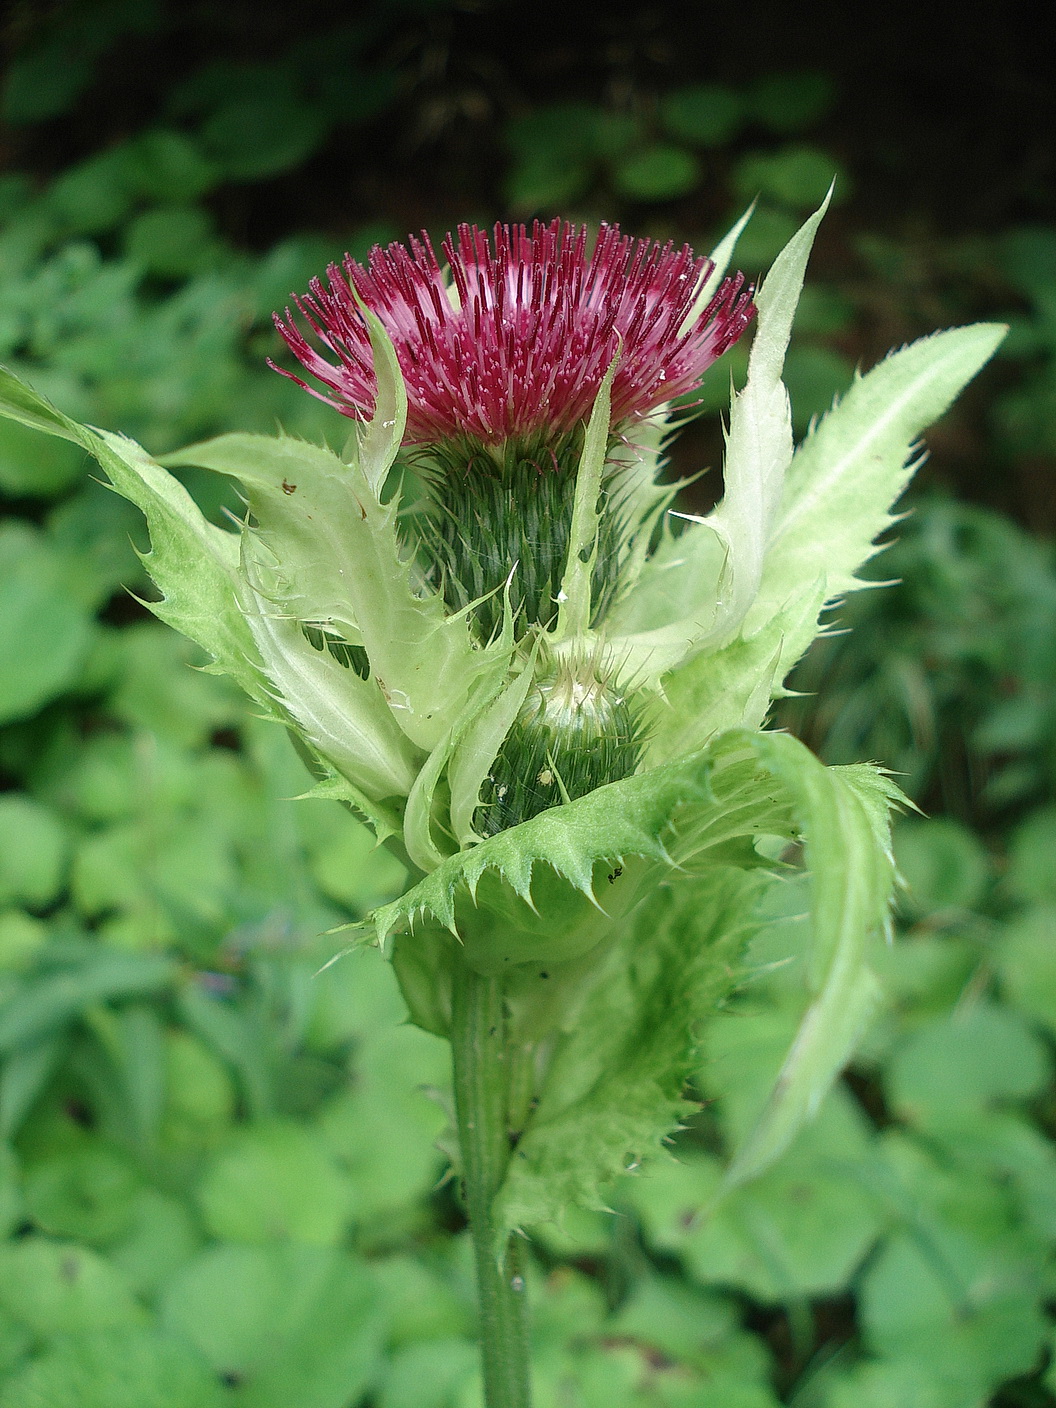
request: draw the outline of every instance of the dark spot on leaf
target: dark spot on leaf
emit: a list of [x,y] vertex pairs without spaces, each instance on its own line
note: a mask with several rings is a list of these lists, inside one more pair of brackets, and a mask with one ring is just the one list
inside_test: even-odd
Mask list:
[[297,488],[297,484],[291,484],[284,478],[281,486],[284,493],[288,495],[293,494]]
[[64,1103],[64,1111],[73,1122],[85,1128],[93,1128],[96,1122],[93,1111],[82,1101],[72,1097]]

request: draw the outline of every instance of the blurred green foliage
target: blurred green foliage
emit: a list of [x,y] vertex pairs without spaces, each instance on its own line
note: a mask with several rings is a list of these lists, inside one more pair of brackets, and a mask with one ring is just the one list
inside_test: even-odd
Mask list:
[[[0,432],[0,1342],[0,1408],[471,1408],[478,1402],[469,1253],[445,1167],[447,1076],[444,1044],[408,1025],[389,968],[372,952],[322,966],[342,940],[325,936],[396,890],[401,870],[336,803],[292,800],[310,784],[291,747],[128,595],[149,590],[133,550],[144,538],[134,511],[95,482],[79,451],[5,423]],[[896,944],[880,957],[889,996],[855,1068],[777,1169],[715,1204],[723,1154],[751,1118],[797,1019],[794,956],[804,948],[805,898],[793,885],[774,888],[748,987],[713,1024],[698,1081],[702,1111],[667,1162],[614,1188],[613,1208],[534,1231],[533,1289],[540,1408],[966,1408],[1056,1403],[1050,1360],[1056,1204],[1052,1043],[1056,1036],[1056,574],[1052,550],[1001,516],[936,493],[919,497],[877,573],[899,584],[854,598],[801,668],[778,716],[832,761],[883,760],[932,816],[906,818],[896,837],[905,890]],[[231,194],[300,174],[324,183],[333,144],[378,143],[406,111],[414,81],[399,25],[445,7],[391,4],[269,57],[214,57],[185,68],[119,138],[0,177],[0,355],[77,417],[135,434],[156,452],[221,429],[286,427],[313,438],[343,435],[332,414],[262,365],[278,348],[268,317],[331,258],[404,233],[398,208],[249,242],[229,214]],[[835,176],[844,202],[855,192],[853,158],[817,135],[841,95],[825,72],[790,72],[738,84],[688,83],[619,103],[584,92],[509,109],[498,128],[499,185],[470,193],[471,214],[618,216],[639,231],[709,243],[723,223],[693,226],[696,195],[718,189],[726,223],[759,198],[737,260],[755,276]],[[983,295],[1013,323],[985,428],[997,467],[1056,450],[1056,230],[1033,225],[930,251],[859,229],[854,275],[829,267],[808,288],[787,374],[800,429],[848,384],[873,326],[938,285],[949,297],[927,320],[965,321]],[[2,118],[13,135],[50,131],[111,80],[110,54],[162,32],[163,8],[133,0],[57,5],[27,29],[2,85]],[[697,410],[720,410],[744,357],[742,348],[704,380]],[[215,516],[240,506],[202,476],[187,481]]]

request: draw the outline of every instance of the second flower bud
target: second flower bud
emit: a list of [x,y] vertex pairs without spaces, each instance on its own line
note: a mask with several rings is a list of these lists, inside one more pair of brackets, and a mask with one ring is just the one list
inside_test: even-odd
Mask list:
[[534,683],[497,756],[482,791],[474,826],[479,834],[487,836],[512,827],[552,807],[582,797],[598,787],[631,776],[639,762],[643,743],[642,712],[625,688],[599,668],[595,658],[569,659],[556,663]]

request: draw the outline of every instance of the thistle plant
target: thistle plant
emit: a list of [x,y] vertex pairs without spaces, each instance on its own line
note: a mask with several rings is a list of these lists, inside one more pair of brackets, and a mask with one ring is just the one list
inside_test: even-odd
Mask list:
[[[291,735],[318,779],[312,795],[343,801],[408,865],[409,889],[358,926],[355,942],[378,944],[392,961],[413,1021],[451,1041],[457,1137],[454,1156],[475,1249],[487,1408],[527,1408],[529,1384],[523,1255],[527,1232],[575,1205],[602,1206],[610,1180],[656,1153],[691,1108],[683,1093],[707,1017],[745,977],[744,948],[758,925],[761,889],[804,867],[812,878],[807,1010],[761,1116],[728,1165],[729,1186],[750,1178],[781,1153],[846,1061],[878,995],[868,956],[885,932],[893,877],[888,820],[899,791],[876,766],[826,768],[791,736],[764,728],[787,675],[872,556],[912,471],[916,439],[993,353],[1004,330],[987,324],[937,333],[897,352],[860,378],[796,449],[781,368],[820,211],[791,240],[756,293],[727,271],[740,224],[709,259],[603,229],[589,250],[586,231],[567,225],[459,230],[437,257],[425,237],[331,269],[275,321],[307,377],[293,377],[351,422],[342,454],[283,435],[228,434],[157,460],[122,436],[76,424],[7,372],[0,385],[2,413],[82,445],[148,520],[152,546],[144,561],[162,595],[152,610],[195,642]],[[707,516],[677,515],[661,472],[680,401],[756,318],[745,388],[731,397],[721,502]],[[195,465],[239,481],[246,517],[230,531],[209,524],[168,468]]]

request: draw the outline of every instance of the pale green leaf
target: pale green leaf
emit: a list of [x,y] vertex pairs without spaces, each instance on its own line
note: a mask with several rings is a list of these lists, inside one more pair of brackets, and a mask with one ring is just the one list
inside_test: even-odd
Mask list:
[[348,457],[358,464],[374,495],[380,499],[389,471],[399,451],[405,431],[407,411],[406,389],[393,345],[380,320],[358,297],[353,290],[361,314],[366,324],[371,344],[377,385],[373,418],[357,436],[356,455]]
[[[520,904],[522,923],[530,926],[533,913],[533,885],[557,878],[572,892],[579,892],[588,910],[594,906],[594,869],[601,862],[612,866],[633,855],[663,861],[667,855],[661,837],[680,805],[705,795],[710,763],[697,757],[600,788],[575,802],[550,810],[451,857],[399,899],[372,915],[379,942],[384,944],[391,934],[409,929],[417,920],[436,921],[454,931],[471,916],[482,880],[489,874]],[[529,961],[536,956],[535,941],[545,943],[546,921],[540,921],[539,928],[515,961]],[[516,935],[500,931],[494,939],[497,955],[509,944],[516,948]],[[462,901],[456,921],[456,900]],[[544,904],[539,910],[550,920]]]
[[798,741],[784,734],[756,734],[752,744],[762,763],[791,796],[796,818],[805,837],[805,864],[811,876],[812,945],[808,963],[808,984],[813,995],[763,1114],[737,1151],[727,1174],[728,1185],[746,1181],[771,1163],[817,1109],[826,1091],[848,1058],[875,1005],[879,987],[868,963],[869,943],[886,931],[894,871],[890,847],[889,809],[901,794],[884,776],[865,766],[827,769]]
[[781,377],[794,315],[816,231],[828,206],[829,196],[781,252],[756,296],[758,323],[753,340],[745,388],[733,398],[724,467],[724,497],[715,511],[701,522],[724,541],[728,554],[724,599],[719,601],[716,622],[708,636],[717,643],[733,634],[740,625],[757,593],[762,574],[764,558],[793,449],[790,405]]
[[336,1244],[346,1229],[352,1209],[353,1190],[316,1133],[291,1121],[274,1120],[236,1129],[206,1169],[198,1192],[205,1225],[214,1236],[232,1242],[263,1245],[276,1240],[320,1247]]
[[533,682],[533,669],[525,668],[474,721],[454,750],[448,770],[448,778],[451,795],[450,813],[452,829],[459,846],[466,846],[479,839],[472,826],[473,818],[479,803],[481,788],[505,738],[513,724]]
[[[339,662],[327,649],[317,649],[306,636],[298,621],[283,614],[282,609],[251,586],[247,588],[247,619],[268,681],[275,692],[275,698],[293,718],[303,736],[317,752],[372,801],[407,794],[415,778],[415,750],[396,723],[374,676],[363,680],[355,670]],[[246,563],[249,576],[256,575]]]
[[68,863],[69,839],[58,816],[49,809],[23,793],[8,791],[0,796],[0,907],[16,902],[39,910],[52,904],[62,888]]
[[151,551],[143,560],[165,599],[150,606],[160,618],[196,642],[257,701],[265,701],[255,648],[238,602],[238,538],[208,523],[184,488],[129,439],[85,427],[65,416],[7,370],[0,369],[0,413],[33,427],[77,442],[96,458],[117,491],[144,511],[151,537]]
[[[626,1190],[642,1218],[649,1243],[658,1251],[677,1255],[700,1282],[737,1288],[764,1305],[837,1294],[844,1288],[881,1230],[884,1221],[873,1200],[863,1196],[861,1174],[871,1155],[867,1120],[850,1095],[837,1088],[825,1101],[817,1119],[801,1132],[781,1160],[749,1187],[720,1193],[723,1173],[720,1159],[692,1147],[679,1151],[679,1162],[662,1162],[649,1169]],[[726,1090],[740,1086],[739,1072],[728,1063],[753,1061],[752,1036],[762,1036],[750,1016],[733,1010],[717,1019],[731,1035],[742,1024],[749,1030],[725,1056],[729,1073]],[[709,1050],[713,1062],[723,1054]]]
[[774,697],[780,693],[781,643],[786,635],[800,632],[815,623],[825,594],[823,584],[804,584],[772,621],[772,628],[746,639],[741,636],[714,652],[702,652],[672,671],[663,679],[663,693],[651,706],[645,761],[654,762],[699,750],[720,732],[733,728],[758,729],[764,722]]
[[146,1320],[146,1312],[136,1300],[124,1276],[112,1264],[86,1247],[33,1235],[0,1246],[0,1307],[40,1337],[72,1334],[121,1326],[139,1325]]
[[73,1149],[36,1162],[28,1168],[25,1186],[25,1202],[30,1217],[39,1229],[53,1236],[101,1246],[115,1241],[127,1231],[132,1213],[132,1200],[140,1189],[140,1180],[129,1161],[100,1143]]
[[167,456],[166,463],[194,465],[236,477],[244,485],[256,526],[249,532],[267,551],[253,553],[259,591],[289,615],[365,647],[373,676],[400,728],[417,747],[433,750],[463,706],[479,677],[503,669],[513,641],[506,636],[486,649],[476,646],[466,615],[448,616],[440,595],[414,582],[412,564],[401,552],[397,528],[398,497],[384,504],[358,461],[348,464],[327,450],[286,436],[272,437],[239,433],[225,435]]
[[567,556],[558,599],[559,609],[555,635],[558,640],[584,634],[589,629],[591,614],[591,580],[596,561],[598,534],[601,518],[601,498],[611,419],[611,388],[619,358],[613,360],[602,381],[589,418],[578,468]]
[[855,574],[877,550],[875,539],[895,521],[890,511],[917,465],[910,457],[919,434],[945,411],[962,388],[991,357],[1007,331],[1001,325],[979,324],[933,334],[893,354],[857,380],[840,403],[821,421],[798,450],[788,474],[759,589],[743,628],[747,637],[765,629],[781,652],[780,679],[787,673],[817,632],[816,622],[803,621],[797,630],[774,631],[771,623],[804,583],[822,583],[822,601],[831,601],[861,585]]
[[[729,642],[736,634],[757,593],[786,470],[793,457],[791,410],[781,375],[795,311],[816,229],[828,205],[828,199],[780,253],[756,298],[758,321],[751,350],[746,386],[733,398],[724,469],[724,498],[707,518],[686,515],[689,525],[678,537],[666,532],[652,557],[641,565],[634,592],[616,606],[606,647],[608,656],[634,678],[658,681],[693,655]],[[727,715],[722,727],[752,726],[762,719]],[[726,239],[736,238],[748,218],[746,214]],[[654,740],[653,754],[670,758],[671,751],[660,752]],[[697,733],[702,744],[710,735]]]
[[712,866],[704,879],[657,887],[628,923],[598,974],[587,1001],[578,1008],[570,1030],[562,1034],[538,1104],[512,1158],[496,1209],[502,1225],[528,1227],[560,1217],[568,1205],[600,1206],[606,1182],[655,1153],[689,1109],[682,1090],[694,1063],[700,1024],[740,977],[739,956],[752,931],[761,875],[726,866]]

